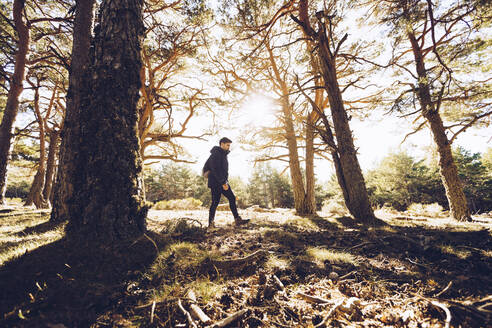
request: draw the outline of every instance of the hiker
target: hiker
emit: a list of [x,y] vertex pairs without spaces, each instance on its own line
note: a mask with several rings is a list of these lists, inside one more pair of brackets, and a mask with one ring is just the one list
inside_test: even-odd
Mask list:
[[225,137],[220,139],[219,146],[215,146],[210,150],[211,154],[203,168],[203,175],[208,178],[208,186],[211,191],[212,199],[209,214],[209,228],[215,228],[214,221],[216,210],[222,194],[228,199],[229,203],[230,209],[234,217],[235,225],[239,225],[247,223],[249,221],[241,218],[238,213],[236,203],[236,198],[228,182],[228,162],[227,155],[229,154],[232,141]]

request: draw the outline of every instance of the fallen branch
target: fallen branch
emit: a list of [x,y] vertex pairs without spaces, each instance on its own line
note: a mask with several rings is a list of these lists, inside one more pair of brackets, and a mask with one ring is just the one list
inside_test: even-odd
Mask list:
[[340,306],[343,304],[344,300],[345,299],[342,299],[336,303],[332,309],[330,309],[330,310],[320,323],[315,326],[315,328],[319,328],[324,326],[326,323]]
[[348,277],[356,272],[355,270],[353,271],[352,271],[338,278],[339,282],[340,281],[347,278]]
[[470,304],[466,304],[456,301],[426,297],[415,293],[410,293],[419,298],[427,301],[431,304],[442,309],[446,314],[446,327],[450,327],[451,315],[451,311],[458,313],[458,315],[454,317],[459,318],[464,315],[468,317],[474,321],[473,326],[481,326],[485,323],[490,322],[492,316],[491,315],[492,311],[482,309]]
[[277,286],[281,291],[285,291],[285,287],[283,283],[280,280],[274,273],[272,276],[272,277],[274,281]]
[[445,324],[445,328],[449,328],[452,316],[451,318],[451,313],[448,307],[447,307],[442,303],[433,300],[429,302],[431,303],[431,304],[443,310],[446,314]]
[[189,312],[184,308],[180,299],[178,301],[178,306],[184,315],[187,319],[190,327],[197,328],[198,328],[196,324],[192,318]]
[[213,271],[228,270],[235,269],[243,267],[246,265],[250,265],[254,262],[265,258],[267,252],[264,250],[259,250],[248,256],[241,258],[220,261],[220,260],[207,259],[202,263],[201,268],[202,271],[211,271],[211,269],[216,269]]
[[429,266],[422,264],[419,263],[414,261],[409,258],[406,258],[406,260],[407,260],[411,263],[418,266],[425,268],[425,269],[429,269]]
[[153,323],[155,309],[156,303],[156,302],[155,299],[152,303],[151,314],[150,319],[150,323]]
[[245,315],[249,312],[249,309],[244,309],[234,313],[226,318],[218,322],[213,325],[213,328],[218,328],[225,327],[230,324],[234,322],[239,319]]
[[320,297],[308,295],[301,292],[300,291],[297,295],[304,300],[310,303],[319,304],[323,304],[330,303],[330,301],[326,299]]
[[192,316],[196,319],[200,320],[203,324],[208,324],[212,321],[210,317],[204,313],[200,307],[196,304],[197,302],[196,296],[193,290],[189,290],[187,294],[187,296],[189,299],[191,304],[190,305],[190,312]]
[[374,242],[372,242],[366,241],[368,242],[364,242],[360,244],[353,246],[345,250],[352,250],[357,248],[360,247],[371,244],[374,244]]
[[451,280],[446,287],[440,292],[435,295],[434,297],[438,297],[445,293],[452,285],[453,283]]

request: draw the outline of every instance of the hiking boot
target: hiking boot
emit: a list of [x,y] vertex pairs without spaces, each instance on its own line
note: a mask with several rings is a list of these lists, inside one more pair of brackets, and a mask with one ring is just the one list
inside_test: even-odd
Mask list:
[[237,226],[241,225],[246,224],[251,220],[247,219],[243,219],[239,216],[235,218],[234,217],[235,225]]

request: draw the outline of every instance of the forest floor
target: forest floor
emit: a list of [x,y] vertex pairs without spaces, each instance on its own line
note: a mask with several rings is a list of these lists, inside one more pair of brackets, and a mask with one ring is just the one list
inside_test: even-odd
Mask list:
[[63,225],[49,225],[47,212],[22,209],[0,214],[0,327],[7,327],[345,327],[492,327],[492,216],[475,216],[473,222],[457,222],[449,218],[412,217],[403,213],[380,211],[375,214],[386,224],[376,227],[361,226],[348,217],[324,214],[310,217],[297,217],[293,211],[284,209],[264,210],[258,208],[241,211],[242,216],[252,220],[246,226],[234,227],[230,212],[217,212],[216,230],[206,231],[208,211],[150,211],[148,219],[149,234],[128,247],[128,261],[119,262],[91,253],[69,251],[63,239]]

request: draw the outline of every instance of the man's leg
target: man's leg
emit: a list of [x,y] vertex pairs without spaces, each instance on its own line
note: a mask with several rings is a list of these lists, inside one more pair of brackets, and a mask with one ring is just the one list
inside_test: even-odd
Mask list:
[[239,215],[237,209],[236,202],[236,198],[230,186],[228,190],[223,190],[220,192],[226,196],[229,201],[229,204],[232,214],[233,212],[235,224],[238,225],[245,224],[249,222],[249,220],[247,219],[242,219]]
[[228,199],[229,203],[230,209],[235,219],[239,217],[236,204],[236,198],[230,187],[229,186],[228,190],[223,190],[222,188],[222,194]]
[[209,211],[209,226],[213,226],[213,224],[217,207],[220,201],[221,193],[222,186],[214,188],[210,188],[212,197],[211,204]]

